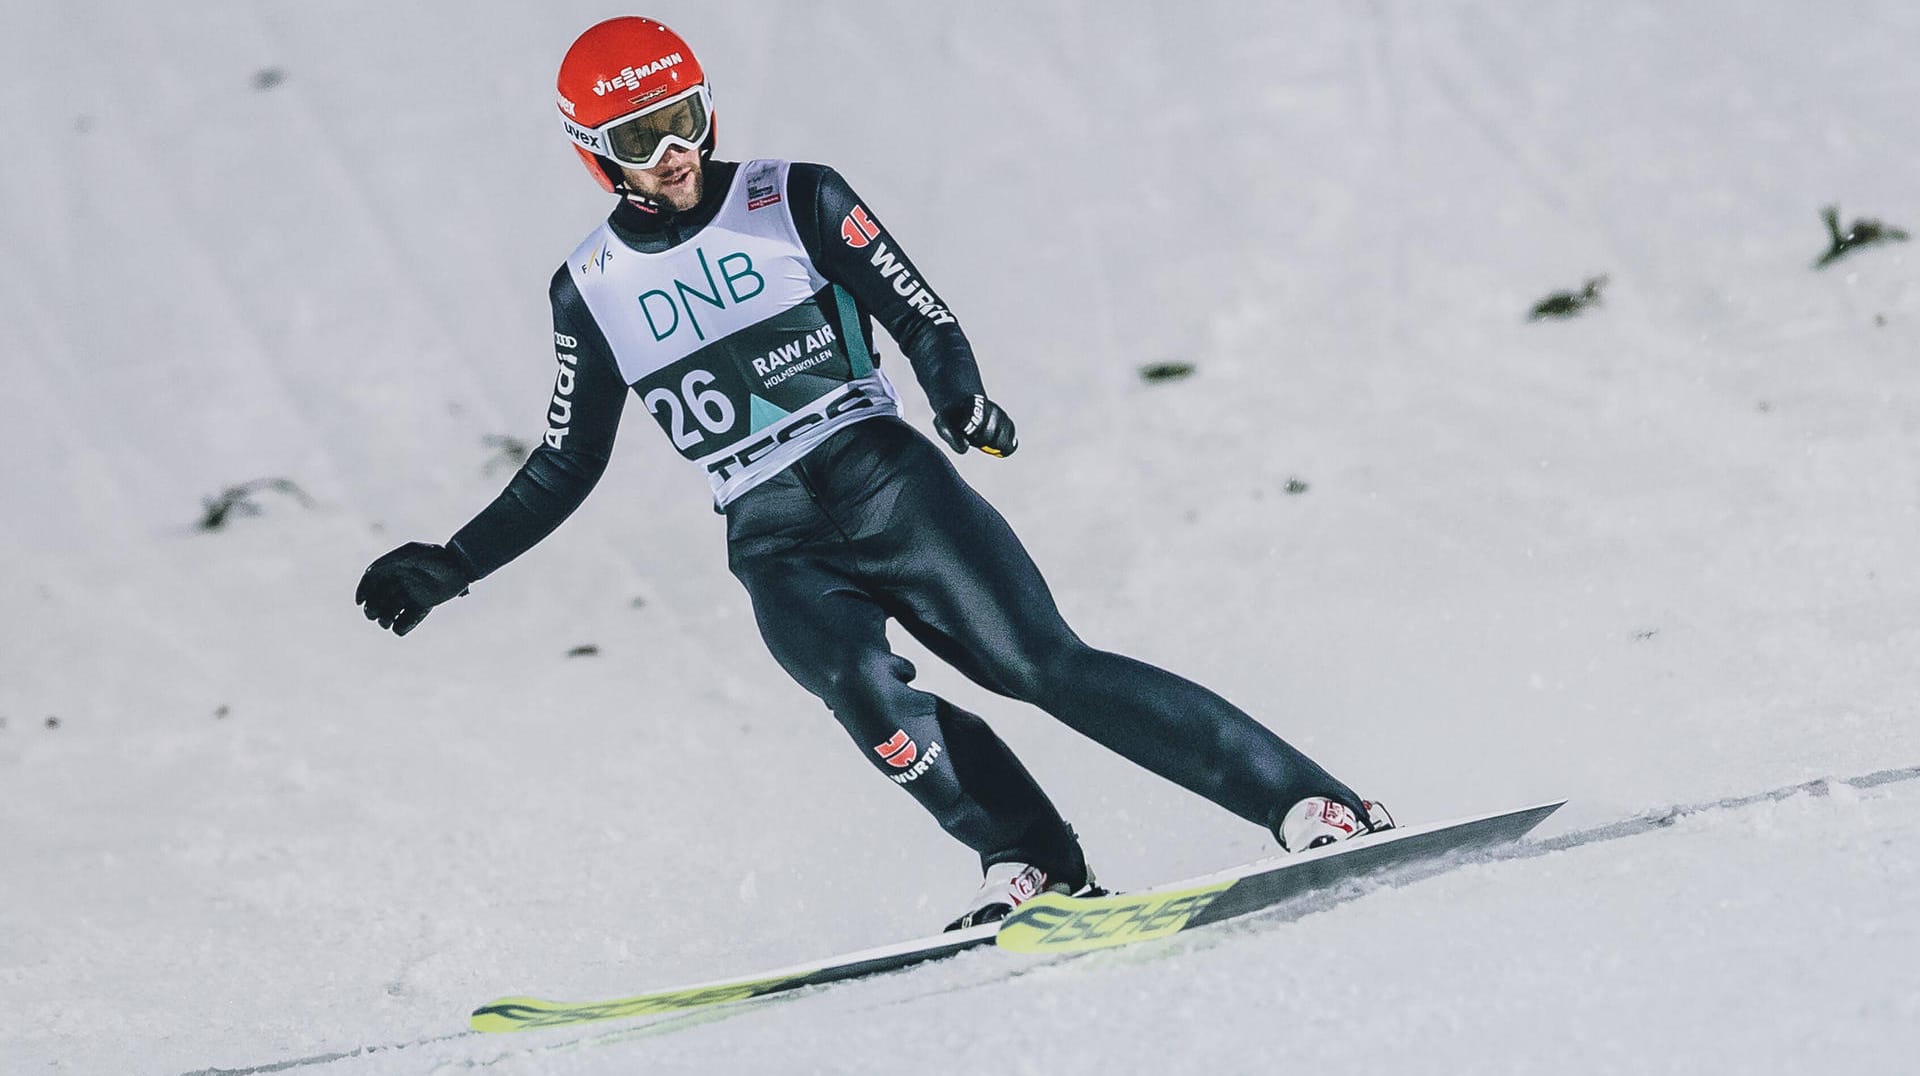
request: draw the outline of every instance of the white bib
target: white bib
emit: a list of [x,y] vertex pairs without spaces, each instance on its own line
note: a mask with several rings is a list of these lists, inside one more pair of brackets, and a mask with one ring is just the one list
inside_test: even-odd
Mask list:
[[569,270],[622,373],[682,455],[705,469],[719,507],[799,459],[840,427],[874,416],[897,414],[897,395],[866,349],[853,299],[822,276],[804,250],[786,203],[788,161],[750,161],[739,166],[716,218],[688,240],[662,253],[643,253],[624,245],[605,222],[569,258]]

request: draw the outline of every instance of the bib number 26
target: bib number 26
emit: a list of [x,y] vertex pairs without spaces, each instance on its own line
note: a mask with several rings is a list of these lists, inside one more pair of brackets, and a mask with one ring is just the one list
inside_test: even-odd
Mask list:
[[[710,387],[718,379],[711,372],[696,369],[688,372],[682,380],[678,394],[665,387],[655,389],[644,396],[642,400],[650,411],[661,417],[676,448],[683,451],[703,441],[708,433],[721,436],[731,430],[737,418],[736,408],[724,393]],[[699,424],[697,428],[689,422],[689,416]]]

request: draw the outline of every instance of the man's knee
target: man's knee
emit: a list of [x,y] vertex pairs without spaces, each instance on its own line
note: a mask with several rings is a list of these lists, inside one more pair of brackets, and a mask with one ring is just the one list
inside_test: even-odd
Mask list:
[[1087,657],[1096,652],[1072,635],[1061,635],[1030,644],[1020,653],[1001,664],[1002,687],[1011,697],[1046,709],[1048,701],[1062,692],[1074,690],[1083,678]]
[[907,685],[914,680],[914,663],[895,653],[859,653],[829,664],[820,688],[820,699],[835,713],[849,717],[875,717],[896,711],[920,693]]

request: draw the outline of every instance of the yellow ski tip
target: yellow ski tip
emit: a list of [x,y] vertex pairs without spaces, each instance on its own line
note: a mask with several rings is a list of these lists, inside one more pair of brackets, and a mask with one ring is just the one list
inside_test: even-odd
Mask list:
[[563,1007],[551,1001],[528,997],[505,997],[493,1001],[475,1010],[470,1017],[471,1030],[483,1032],[508,1032],[543,1026],[544,1019]]

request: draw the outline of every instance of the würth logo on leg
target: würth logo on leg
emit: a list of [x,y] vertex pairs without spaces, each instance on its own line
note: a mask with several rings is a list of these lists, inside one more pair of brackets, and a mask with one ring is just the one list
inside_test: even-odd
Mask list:
[[902,730],[897,730],[893,737],[881,745],[877,745],[874,749],[887,763],[896,768],[907,768],[918,758],[918,748],[914,741]]
[[847,246],[857,249],[865,247],[880,234],[880,227],[871,220],[863,206],[857,204],[843,220],[840,233]]

